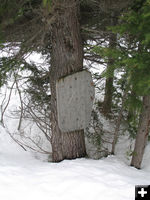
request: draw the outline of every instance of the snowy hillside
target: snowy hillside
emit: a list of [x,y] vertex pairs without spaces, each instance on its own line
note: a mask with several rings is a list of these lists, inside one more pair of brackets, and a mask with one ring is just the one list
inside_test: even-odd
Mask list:
[[149,184],[150,176],[150,166],[140,171],[134,168],[128,166],[116,157],[112,156],[100,160],[82,159],[78,159],[70,161],[67,160],[57,164],[45,162],[35,159],[32,154],[24,151],[18,146],[13,143],[3,128],[0,128],[0,195],[0,199],[7,200],[15,199],[16,200],[35,200],[33,199],[40,200],[42,199],[47,200],[51,199],[54,200],[84,200],[82,199],[91,200],[95,200],[99,199],[108,200],[110,199],[115,200],[130,200],[134,199],[134,188],[136,184]]
[[[126,157],[126,146],[129,145],[127,137],[125,143],[125,138],[121,139],[120,140],[117,146],[117,156],[109,156],[108,158],[104,158],[100,160],[85,159],[67,160],[56,164],[45,161],[45,156],[41,156],[42,159],[36,159],[33,153],[25,151],[11,139],[6,131],[7,130],[0,125],[0,199],[5,200],[27,200],[42,200],[40,199],[49,200],[49,199],[56,200],[99,200],[97,199],[106,200],[134,200],[134,195],[135,185],[146,185],[150,183],[150,145],[148,145],[145,154],[142,170],[138,170],[129,166]],[[16,126],[16,120],[9,118],[7,113],[6,119],[9,130],[14,130]],[[15,94],[14,93],[11,105],[8,110],[15,109],[15,102],[17,103]]]

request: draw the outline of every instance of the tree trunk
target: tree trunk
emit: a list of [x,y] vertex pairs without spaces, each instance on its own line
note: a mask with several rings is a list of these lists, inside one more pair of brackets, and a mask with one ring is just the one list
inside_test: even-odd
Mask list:
[[[105,92],[104,100],[103,104],[103,108],[102,110],[105,116],[107,116],[111,113],[112,103],[113,88],[113,77],[108,77],[107,79],[106,77]],[[111,65],[107,66],[109,68],[110,66]]]
[[[102,110],[105,115],[108,116],[110,114],[112,106],[112,99],[114,87],[113,89],[114,70],[113,66],[114,60],[115,59],[109,58],[109,61],[107,65],[107,71],[109,74],[110,75],[106,78],[105,89],[105,94],[104,99],[103,106]],[[110,33],[109,38],[109,47],[112,48],[116,47],[116,34]],[[116,24],[117,22],[117,21],[113,19],[113,15],[112,18],[111,24],[112,26]]]
[[144,150],[146,145],[147,139],[148,141],[148,136],[150,128],[150,96],[144,96],[143,99],[143,109],[140,116],[139,125],[137,133],[136,141],[135,142],[135,146],[132,158],[131,165],[139,169],[141,168],[141,163],[143,158]]
[[80,130],[66,133],[61,132],[58,126],[57,110],[56,103],[57,105],[56,98],[56,81],[60,78],[69,74],[74,73],[83,69],[83,50],[81,38],[80,33],[80,28],[78,20],[78,5],[79,5],[77,0],[52,0],[52,10],[54,13],[54,21],[51,27],[52,35],[51,46],[52,44],[51,57],[50,82],[51,90],[51,116],[52,138],[52,159],[54,162],[58,162],[64,159],[70,159],[82,157],[86,155],[84,135],[84,131]]
[[112,144],[112,149],[111,154],[114,155],[115,153],[115,149],[119,134],[119,132],[120,128],[123,115],[124,107],[125,102],[127,97],[128,89],[126,89],[123,95],[122,100],[122,105],[120,109],[116,123],[115,131],[114,132],[114,136]]

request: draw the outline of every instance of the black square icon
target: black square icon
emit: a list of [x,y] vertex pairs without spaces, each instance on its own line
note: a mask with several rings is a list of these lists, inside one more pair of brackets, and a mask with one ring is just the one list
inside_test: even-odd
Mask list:
[[135,187],[135,200],[150,200],[150,185],[138,185],[136,186]]

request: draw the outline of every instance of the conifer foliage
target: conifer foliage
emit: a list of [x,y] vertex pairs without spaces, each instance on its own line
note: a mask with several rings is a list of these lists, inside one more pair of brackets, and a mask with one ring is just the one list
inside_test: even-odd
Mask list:
[[138,124],[136,121],[136,135],[135,148],[132,155],[132,160],[131,165],[136,167],[140,169],[143,156],[149,133],[150,127],[150,55],[149,57],[150,49],[150,0],[145,1],[136,1],[134,6],[128,10],[128,12],[122,14],[120,20],[121,24],[110,28],[108,28],[116,34],[117,34],[118,40],[118,45],[114,48],[100,47],[96,47],[95,50],[99,52],[99,54],[103,55],[103,58],[107,61],[110,56],[114,58],[114,68],[117,70],[121,69],[122,73],[126,75],[119,80],[124,83],[124,90],[128,90],[128,94],[126,100],[126,110],[124,107],[124,111],[127,111],[129,119],[132,115],[132,125],[133,123],[133,119],[138,118]]

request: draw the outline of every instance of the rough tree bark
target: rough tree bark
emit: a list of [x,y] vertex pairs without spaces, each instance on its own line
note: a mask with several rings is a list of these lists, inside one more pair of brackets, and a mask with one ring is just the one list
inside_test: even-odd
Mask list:
[[141,165],[143,157],[145,147],[147,142],[150,129],[150,96],[144,96],[143,99],[143,109],[140,116],[139,125],[136,138],[134,151],[133,154],[131,164],[131,166],[133,166],[139,169],[141,168]]
[[52,35],[51,46],[52,44],[51,57],[50,82],[51,90],[51,111],[52,145],[52,158],[53,162],[58,162],[64,159],[72,159],[86,156],[84,134],[84,130],[75,131],[66,133],[61,132],[58,126],[57,111],[56,106],[57,102],[56,101],[56,80],[62,77],[81,70],[83,69],[83,50],[81,38],[80,33],[80,28],[78,20],[78,0],[52,0],[52,11],[54,14],[54,21],[51,26]]

